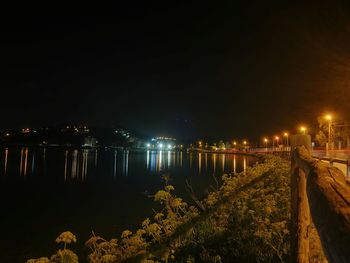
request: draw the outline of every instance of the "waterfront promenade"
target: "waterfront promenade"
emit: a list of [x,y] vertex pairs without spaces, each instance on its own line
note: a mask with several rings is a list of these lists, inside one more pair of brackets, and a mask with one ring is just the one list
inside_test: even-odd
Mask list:
[[[350,174],[350,150],[349,148],[337,150],[327,150],[324,148],[317,147],[319,148],[312,148],[311,154],[314,158],[322,160],[324,162],[329,163],[333,166],[338,168],[348,177]],[[225,149],[211,150],[207,150],[196,148],[191,150],[212,153],[218,153],[218,154],[222,153],[229,154],[227,153],[238,154],[285,154],[290,152],[290,147],[273,147],[256,148],[239,149]]]

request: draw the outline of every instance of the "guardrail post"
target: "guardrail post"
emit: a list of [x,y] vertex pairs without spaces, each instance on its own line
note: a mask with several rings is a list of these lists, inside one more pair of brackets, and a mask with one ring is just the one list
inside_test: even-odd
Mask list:
[[298,146],[305,146],[308,151],[311,152],[311,135],[292,135],[290,139],[291,143],[291,213],[291,262],[305,263],[309,263],[309,245],[308,230],[310,223],[310,215],[306,189],[306,184],[307,180],[304,171],[298,167],[294,154],[294,148]]
[[291,151],[293,151],[295,147],[300,146],[304,146],[311,154],[311,136],[309,135],[292,135],[290,138]]

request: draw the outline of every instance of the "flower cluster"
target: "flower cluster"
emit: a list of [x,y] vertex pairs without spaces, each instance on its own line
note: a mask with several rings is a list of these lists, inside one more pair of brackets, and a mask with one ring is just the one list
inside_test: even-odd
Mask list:
[[73,242],[74,244],[77,240],[75,235],[69,231],[66,231],[62,233],[56,238],[56,242],[58,243],[62,243],[69,244]]
[[76,241],[76,236],[72,233],[70,231],[66,231],[62,233],[56,238],[56,243],[64,243],[64,247],[63,249],[59,249],[56,253],[50,257],[50,259],[46,257],[42,257],[37,259],[30,259],[25,263],[78,263],[78,256],[72,251],[68,249],[66,249],[66,245],[68,244],[75,243]]

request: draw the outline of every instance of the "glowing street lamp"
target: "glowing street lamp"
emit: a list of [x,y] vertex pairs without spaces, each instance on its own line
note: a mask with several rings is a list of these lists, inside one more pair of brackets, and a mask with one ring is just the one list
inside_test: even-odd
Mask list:
[[276,145],[278,148],[279,140],[279,136],[275,136],[272,140],[273,144],[273,152],[275,149],[275,142],[276,140]]
[[279,136],[275,136],[276,144],[277,142],[277,148],[279,144],[279,138],[280,140]]
[[284,136],[286,137],[286,142],[288,148],[289,145],[289,134],[286,132],[284,132]]
[[236,149],[237,143],[236,141],[233,141],[233,148]]
[[306,129],[307,131],[306,127],[302,126],[301,125],[300,130],[305,136],[306,133]]
[[328,121],[328,147],[331,147],[331,142],[332,144],[331,139],[331,130],[332,120],[332,116],[329,114],[328,113],[325,117]]
[[268,139],[266,138],[264,138],[264,141],[266,150],[267,152],[267,148],[268,144],[267,146],[268,142]]

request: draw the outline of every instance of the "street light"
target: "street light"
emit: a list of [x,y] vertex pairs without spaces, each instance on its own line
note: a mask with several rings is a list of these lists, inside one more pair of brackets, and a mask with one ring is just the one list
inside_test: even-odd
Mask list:
[[237,142],[235,140],[233,143],[233,144],[234,147],[232,148],[236,149]]
[[328,113],[325,117],[328,121],[328,148],[331,147],[332,142],[331,141],[331,130],[332,120],[332,116],[329,114]]
[[265,146],[267,152],[267,147],[268,139],[266,138],[264,138]]
[[247,141],[246,140],[243,141],[244,148],[246,151]]
[[284,136],[286,137],[286,143],[288,149],[289,143],[289,134],[286,132],[284,132]]
[[306,133],[306,129],[307,131],[306,127],[302,126],[301,125],[300,130],[305,136]]
[[278,144],[279,138],[280,137],[276,136],[272,139],[273,147],[273,151],[275,151],[275,141],[276,139],[277,146],[278,148]]
[[279,136],[275,136],[276,144],[277,142],[277,148],[279,144],[279,138],[280,140]]

